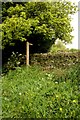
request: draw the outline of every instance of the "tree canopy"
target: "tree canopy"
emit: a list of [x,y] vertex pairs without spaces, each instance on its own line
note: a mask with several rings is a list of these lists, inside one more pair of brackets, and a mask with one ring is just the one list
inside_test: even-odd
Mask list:
[[33,48],[32,46],[34,52],[47,52],[48,50],[55,41],[58,38],[64,42],[66,43],[70,43],[72,39],[72,37],[71,33],[73,29],[71,26],[70,21],[71,23],[71,19],[70,15],[74,14],[76,11],[76,5],[73,3],[65,1],[61,1],[59,2],[28,2],[16,3],[11,2],[3,3],[2,20],[2,45],[3,49],[8,45],[12,45],[16,44],[16,41],[20,41],[19,40],[23,42],[28,41],[33,44]]

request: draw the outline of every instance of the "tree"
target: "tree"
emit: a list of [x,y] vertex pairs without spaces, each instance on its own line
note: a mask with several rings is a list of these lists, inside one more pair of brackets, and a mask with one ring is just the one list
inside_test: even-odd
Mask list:
[[[55,41],[58,38],[65,42],[69,43],[72,39],[71,33],[73,29],[70,24],[71,19],[70,15],[75,13],[76,11],[76,5],[70,2],[65,2],[61,1],[59,2],[52,2],[54,3],[46,2],[34,2],[14,3],[3,3],[3,12],[2,35],[2,45],[3,49],[8,45],[12,45],[16,44],[17,41],[21,41],[23,42],[28,41],[33,44],[32,50],[34,51],[32,52],[47,52],[48,50]],[[9,8],[8,5],[8,4],[9,4]]]
[[58,39],[58,40],[55,41],[55,44],[52,45],[49,51],[50,53],[54,53],[60,51],[67,51],[68,50],[65,45],[65,43],[64,45],[62,41]]

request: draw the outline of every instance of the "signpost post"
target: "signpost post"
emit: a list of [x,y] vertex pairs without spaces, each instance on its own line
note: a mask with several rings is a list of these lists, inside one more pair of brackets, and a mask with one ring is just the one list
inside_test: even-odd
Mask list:
[[29,45],[34,45],[28,42],[26,42],[26,65],[29,66]]

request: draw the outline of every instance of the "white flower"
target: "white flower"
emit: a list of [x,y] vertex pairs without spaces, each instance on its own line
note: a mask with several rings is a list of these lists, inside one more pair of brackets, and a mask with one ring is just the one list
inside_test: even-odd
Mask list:
[[15,54],[13,50],[12,54]]
[[19,63],[21,62],[17,62],[17,65],[21,64]]
[[73,99],[73,103],[76,103],[78,101],[74,100]]
[[22,56],[22,54],[19,54],[19,56]]
[[62,111],[62,108],[60,108],[60,111]]
[[21,93],[18,94],[21,95]]
[[58,82],[54,82],[57,84],[58,84]]

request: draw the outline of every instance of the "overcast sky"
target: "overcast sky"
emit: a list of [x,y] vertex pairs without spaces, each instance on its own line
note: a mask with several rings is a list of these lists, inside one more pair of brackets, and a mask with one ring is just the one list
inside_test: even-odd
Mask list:
[[[72,16],[73,20],[72,19],[71,25],[73,26],[74,30],[72,33],[72,34],[74,37],[72,41],[72,44],[67,45],[68,48],[77,48],[78,50],[78,11],[76,14]],[[80,0],[68,0],[74,2],[78,5],[78,3]]]

